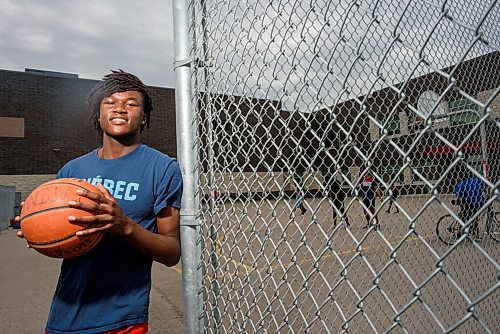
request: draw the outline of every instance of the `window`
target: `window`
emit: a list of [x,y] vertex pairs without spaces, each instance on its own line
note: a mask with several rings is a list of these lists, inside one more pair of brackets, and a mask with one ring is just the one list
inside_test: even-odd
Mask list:
[[424,119],[420,117],[415,113],[409,110],[408,115],[408,128],[410,132],[415,132],[421,130],[425,127],[425,123]]
[[479,174],[483,175],[484,173],[483,159],[482,155],[478,154],[474,155],[469,155],[466,159],[467,164],[474,168]]
[[[342,182],[340,183],[344,183],[344,180],[348,180],[350,182],[352,181],[351,178],[350,168],[348,167],[342,167],[340,171],[342,174]],[[341,177],[337,174],[335,173],[336,171],[334,166],[332,166],[332,170],[328,172],[327,172],[323,175],[323,179],[325,180],[329,180],[333,177],[334,173],[339,180],[340,180]]]
[[[382,132],[384,128],[387,130],[387,134],[390,135],[395,135],[400,134],[400,120],[399,113],[394,113],[390,118],[387,123],[385,127],[379,130],[381,135],[384,133]],[[382,120],[381,123],[383,124],[386,120]]]
[[0,117],[0,137],[15,137],[24,138],[24,118],[4,117]]
[[[425,177],[429,181],[434,181],[438,180],[441,175],[439,167],[438,161],[434,159],[423,159],[413,163],[413,169],[417,171]],[[413,181],[422,181],[420,177],[414,174],[413,177]]]
[[392,182],[395,178],[397,178],[396,183],[404,184],[404,174],[402,171],[398,176],[397,174],[401,169],[401,165],[397,164],[392,164],[394,165],[389,165],[382,167],[382,176],[384,183],[388,183]]
[[408,114],[408,125],[410,132],[415,132],[423,129],[426,125],[424,120],[430,118],[433,122],[442,119],[445,115],[445,109],[441,100],[439,93],[431,90],[428,90],[421,93],[417,100],[416,107],[420,113],[416,114],[411,111]]
[[346,179],[350,182],[353,180],[351,180],[351,176],[350,169],[347,167],[345,167],[341,169],[341,171],[343,175],[345,178]]
[[449,101],[449,111],[451,115],[450,118],[450,125],[453,126],[472,123],[476,122],[480,119],[477,112],[479,107],[474,103],[466,99],[459,99],[461,100]]

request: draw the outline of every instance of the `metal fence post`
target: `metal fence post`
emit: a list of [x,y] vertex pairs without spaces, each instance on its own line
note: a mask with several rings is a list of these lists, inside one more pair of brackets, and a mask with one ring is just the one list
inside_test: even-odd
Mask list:
[[198,199],[196,195],[196,189],[198,182],[198,177],[195,166],[198,151],[193,139],[193,108],[192,101],[191,76],[192,57],[190,53],[192,42],[189,31],[188,0],[173,0],[174,41],[175,57],[174,62],[176,85],[175,95],[176,103],[177,154],[184,181],[181,215],[182,270],[183,280],[184,312],[184,333],[201,333],[203,327],[200,319],[202,303],[199,299],[201,286],[201,274],[199,264],[201,252],[201,244],[197,242],[199,221],[197,217]]

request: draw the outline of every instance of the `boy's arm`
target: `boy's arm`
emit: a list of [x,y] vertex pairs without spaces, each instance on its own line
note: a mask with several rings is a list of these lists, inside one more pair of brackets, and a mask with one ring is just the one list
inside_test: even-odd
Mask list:
[[180,218],[180,210],[171,206],[167,206],[160,211],[157,216],[157,221],[158,233],[154,233],[146,229],[134,221],[124,213],[117,201],[101,184],[96,185],[101,192],[100,194],[84,190],[78,190],[79,194],[96,202],[98,204],[89,204],[81,202],[69,201],[68,206],[81,209],[94,213],[94,216],[77,217],[71,216],[68,218],[70,222],[77,223],[97,223],[101,225],[100,227],[86,229],[75,234],[81,236],[101,231],[106,232],[123,237],[133,246],[152,259],[168,266],[172,266],[178,263],[180,256],[180,230],[179,226]]
[[157,220],[158,233],[153,233],[147,230],[143,227],[135,222],[131,223],[130,227],[125,229],[126,232],[123,236],[127,241],[141,252],[154,260],[169,266],[173,266],[179,262],[181,249],[180,244],[180,231],[179,227],[180,217],[180,210],[171,206],[167,206],[158,213]]

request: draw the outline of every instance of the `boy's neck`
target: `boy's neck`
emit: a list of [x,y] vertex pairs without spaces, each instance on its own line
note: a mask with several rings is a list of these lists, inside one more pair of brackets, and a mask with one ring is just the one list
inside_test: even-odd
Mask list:
[[133,151],[141,143],[138,141],[134,141],[129,143],[125,143],[109,138],[105,137],[103,141],[102,147],[98,149],[98,154],[100,158],[105,159],[115,159],[126,155]]

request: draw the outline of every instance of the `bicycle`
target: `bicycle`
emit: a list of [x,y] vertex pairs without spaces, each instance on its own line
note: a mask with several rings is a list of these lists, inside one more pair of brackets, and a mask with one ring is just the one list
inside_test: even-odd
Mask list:
[[[475,219],[479,219],[476,234],[471,233],[470,235],[477,240],[481,240],[481,234],[485,234],[494,240],[495,242],[500,243],[500,212],[494,212],[492,207],[490,206],[485,210],[487,211],[482,213]],[[439,218],[436,227],[436,233],[439,240],[448,245],[452,245],[462,236],[462,225],[450,214],[445,214]],[[462,221],[462,212],[458,212],[458,216]],[[481,229],[484,229],[484,225],[486,228],[486,232],[481,232]]]

